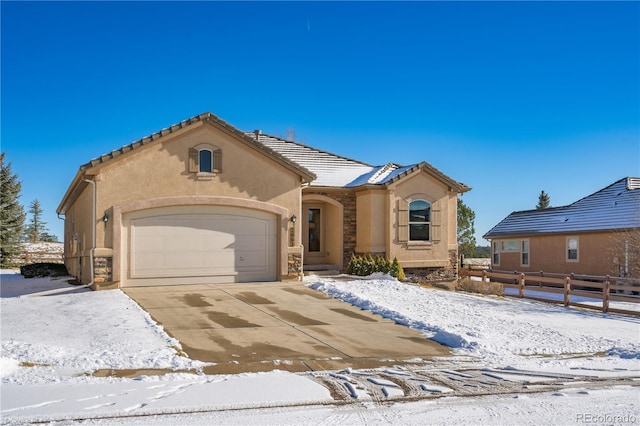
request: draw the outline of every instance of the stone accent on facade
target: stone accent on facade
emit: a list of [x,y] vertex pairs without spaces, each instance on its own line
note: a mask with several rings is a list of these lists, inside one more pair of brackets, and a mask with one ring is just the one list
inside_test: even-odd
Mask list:
[[409,280],[416,282],[420,280],[430,282],[449,282],[457,280],[458,276],[458,265],[457,250],[449,250],[449,265],[446,267],[436,267],[414,268],[404,268],[405,274]]
[[113,274],[112,257],[104,257],[100,256],[94,258],[94,282],[98,283],[109,282],[113,281]]
[[302,272],[302,255],[297,253],[288,253],[288,278],[298,278]]
[[458,279],[458,251],[456,250],[449,250],[449,268],[453,271],[454,275],[454,279]]
[[446,267],[426,267],[422,268],[404,268],[405,274],[408,280],[416,282],[420,280],[430,282],[442,282],[455,280],[457,276],[457,270]]
[[356,241],[356,194],[353,192],[334,192],[314,191],[315,194],[322,195],[335,200],[342,204],[343,208],[343,271],[340,272],[345,272],[351,256],[351,254],[355,253]]

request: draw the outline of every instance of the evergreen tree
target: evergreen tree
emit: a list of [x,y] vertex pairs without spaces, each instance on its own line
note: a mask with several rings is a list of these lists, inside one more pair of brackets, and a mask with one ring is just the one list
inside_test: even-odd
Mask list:
[[542,190],[539,196],[538,203],[536,206],[536,209],[539,210],[545,209],[550,207],[550,198],[548,194],[543,190]]
[[47,232],[42,232],[44,233],[40,234],[40,241],[45,242],[58,242],[58,239],[56,235],[52,235]]
[[475,212],[467,206],[464,203],[461,198],[457,198],[457,234],[458,252],[466,257],[473,257],[476,245],[474,221],[475,221]]
[[18,180],[18,176],[12,173],[10,163],[5,165],[5,153],[0,153],[0,159],[1,171],[0,186],[0,266],[5,267],[13,266],[13,258],[21,252],[21,238],[23,233],[25,217],[24,210],[18,199],[20,195],[21,188],[21,184]]
[[44,241],[43,237],[50,239],[46,225],[42,218],[43,211],[39,202],[36,198],[30,205],[28,213],[32,216],[26,228],[26,241],[33,243]]

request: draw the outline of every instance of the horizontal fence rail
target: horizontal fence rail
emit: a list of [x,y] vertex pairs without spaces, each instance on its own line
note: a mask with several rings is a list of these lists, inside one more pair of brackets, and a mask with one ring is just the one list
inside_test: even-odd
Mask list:
[[[605,313],[618,313],[636,316],[640,316],[640,311],[612,308],[610,302],[640,303],[640,280],[620,277],[549,273],[545,272],[535,273],[524,273],[516,271],[481,271],[463,268],[459,272],[460,277],[479,277],[483,283],[493,282],[501,284],[507,296],[518,297],[554,303],[561,303],[565,306],[575,306],[590,309],[600,309],[592,304],[587,304],[584,300],[580,301],[572,300],[572,296],[597,300],[601,301],[601,310]],[[510,294],[505,289],[516,289],[515,294]]]

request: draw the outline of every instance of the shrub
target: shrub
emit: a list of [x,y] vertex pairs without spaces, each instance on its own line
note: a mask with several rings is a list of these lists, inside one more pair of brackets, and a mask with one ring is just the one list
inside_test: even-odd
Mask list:
[[50,263],[36,263],[34,264],[25,265],[20,268],[22,274],[24,278],[43,277],[48,277],[46,276],[54,277],[67,276],[68,272],[64,264]]
[[486,295],[490,294],[502,296],[504,295],[504,290],[503,286],[499,283],[493,282],[485,282],[472,280],[468,278],[462,278],[457,282],[456,290],[474,293],[478,293]]
[[394,258],[393,262],[381,256],[378,256],[374,259],[370,254],[357,256],[359,255],[352,254],[347,269],[347,273],[351,275],[363,276],[367,276],[377,272],[391,275],[401,281],[404,281],[406,278],[402,267],[397,260],[397,258]]

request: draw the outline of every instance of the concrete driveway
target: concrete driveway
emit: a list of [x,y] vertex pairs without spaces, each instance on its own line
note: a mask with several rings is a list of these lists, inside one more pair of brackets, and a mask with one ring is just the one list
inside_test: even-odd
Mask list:
[[122,289],[154,318],[172,336],[178,340],[190,358],[217,364],[204,370],[208,373],[231,373],[280,369],[295,371],[338,369],[347,367],[364,368],[415,362],[417,358],[450,355],[449,349],[426,338],[420,333],[340,301],[333,299],[298,282],[191,285],[128,288]]

